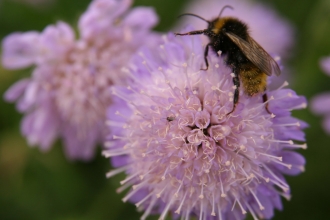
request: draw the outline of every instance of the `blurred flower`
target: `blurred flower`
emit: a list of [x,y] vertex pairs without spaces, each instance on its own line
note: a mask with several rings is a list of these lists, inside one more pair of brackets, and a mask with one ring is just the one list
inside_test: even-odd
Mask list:
[[[253,2],[244,0],[205,0],[201,1],[195,0],[186,7],[183,12],[187,14],[187,12],[196,14],[208,20],[211,20],[218,16],[222,8],[226,5],[231,5],[234,9],[225,9],[221,16],[232,16],[237,18],[248,24],[251,36],[267,51],[272,54],[284,57],[288,55],[294,40],[292,27],[287,21],[282,18],[272,9],[263,4]],[[176,29],[179,31],[187,25],[193,25],[197,30],[206,28],[207,24],[203,21],[195,17],[190,16],[186,16],[179,19],[179,24]]]
[[138,7],[127,11],[131,4],[131,0],[118,1],[114,0],[94,0],[79,21],[79,28],[80,38],[76,40],[73,29],[67,24],[62,22],[46,27],[44,31],[40,33],[36,32],[14,33],[6,37],[3,41],[3,52],[2,61],[5,68],[12,69],[24,68],[32,65],[35,66],[31,77],[20,81],[13,85],[5,94],[5,99],[12,102],[17,101],[17,109],[25,114],[22,124],[22,132],[27,138],[30,145],[40,145],[41,150],[48,150],[57,137],[63,138],[66,156],[70,159],[78,159],[87,160],[93,157],[96,145],[103,142],[105,114],[106,109],[111,102],[112,96],[108,89],[110,85],[124,83],[125,76],[120,70],[128,61],[133,53],[143,44],[153,38],[149,29],[157,23],[157,17],[153,9],[145,7]]
[[111,157],[115,169],[107,173],[108,178],[123,171],[128,175],[117,192],[133,187],[122,201],[133,201],[139,209],[145,211],[141,219],[144,219],[152,213],[159,213],[162,220],[168,213],[172,213],[174,218],[188,219],[192,216],[202,219],[228,219],[244,219],[247,212],[251,213],[254,219],[272,217],[275,209],[282,209],[280,196],[290,199],[290,188],[282,174],[295,175],[304,170],[305,159],[294,149],[306,148],[306,144],[295,143],[294,140],[301,142],[306,141],[302,130],[307,124],[291,116],[291,110],[306,108],[306,99],[289,89],[283,89],[285,85],[273,91],[267,91],[269,98],[269,108],[273,115],[266,112],[261,96],[249,97],[241,93],[238,106],[232,114],[228,115],[233,106],[233,95],[234,89],[231,71],[215,54],[209,56],[210,68],[206,71],[199,71],[204,62],[203,56],[204,52],[199,36],[176,37],[169,35],[163,37],[163,41],[158,48],[144,48],[133,59],[129,68],[122,71],[131,73],[132,81],[127,88],[115,86],[112,93],[119,97],[109,109],[107,122],[111,132],[111,137],[105,144],[107,148],[103,153],[106,157]]
[[[330,134],[330,112],[329,108],[330,104],[330,92],[325,92],[323,93],[318,95],[312,98],[311,104],[311,108],[314,113],[318,115],[324,115],[325,117],[324,121],[323,122],[323,127],[328,134]],[[325,57],[320,60],[320,65],[323,71],[328,75],[330,75],[330,57]]]

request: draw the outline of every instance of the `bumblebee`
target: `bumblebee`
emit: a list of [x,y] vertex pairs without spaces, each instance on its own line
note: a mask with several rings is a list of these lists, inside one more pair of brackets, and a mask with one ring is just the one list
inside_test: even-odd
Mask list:
[[[273,73],[278,76],[281,72],[279,67],[275,60],[250,36],[247,24],[234,17],[221,17],[221,14],[225,8],[233,8],[227,5],[222,8],[217,18],[209,21],[197,15],[189,13],[182,14],[181,16],[190,15],[203,20],[208,23],[207,29],[193,31],[185,33],[175,33],[175,35],[183,36],[186,35],[196,35],[203,34],[207,36],[210,41],[206,46],[204,53],[204,57],[206,68],[200,70],[207,70],[209,66],[207,57],[210,47],[218,55],[224,56],[226,65],[230,66],[234,72],[233,83],[236,87],[234,93],[233,106],[232,110],[226,115],[228,115],[235,111],[239,98],[239,92],[240,84],[242,84],[244,93],[251,97],[263,93],[263,103],[268,101],[267,94],[265,93],[267,85],[267,76],[271,76]],[[268,109],[268,104],[267,102],[265,107],[267,112],[270,113]]]

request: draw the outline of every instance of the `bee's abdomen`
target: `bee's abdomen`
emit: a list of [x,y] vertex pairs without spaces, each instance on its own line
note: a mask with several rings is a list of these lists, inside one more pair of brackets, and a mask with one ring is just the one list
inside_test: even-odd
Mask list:
[[239,69],[239,74],[243,89],[246,94],[250,96],[253,96],[263,92],[266,90],[267,82],[267,75],[260,70],[260,69],[256,67],[252,64],[248,65],[245,65],[240,68]]

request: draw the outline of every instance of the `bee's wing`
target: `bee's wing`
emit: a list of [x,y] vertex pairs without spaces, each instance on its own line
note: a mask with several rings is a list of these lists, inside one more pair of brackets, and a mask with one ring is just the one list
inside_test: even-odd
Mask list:
[[248,41],[246,41],[241,38],[233,33],[227,32],[226,34],[241,50],[246,57],[263,72],[270,76],[273,73],[278,76],[281,72],[279,67],[277,63],[260,45],[254,40],[250,37],[249,36]]

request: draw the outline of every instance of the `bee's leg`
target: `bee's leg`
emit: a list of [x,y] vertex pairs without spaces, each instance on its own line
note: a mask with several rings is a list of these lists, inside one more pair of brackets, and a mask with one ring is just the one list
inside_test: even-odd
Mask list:
[[203,30],[198,30],[185,33],[173,33],[177,36],[178,34],[179,36],[190,35],[196,35],[203,34],[207,32],[207,29]]
[[[268,97],[266,93],[262,95],[264,96],[263,97],[262,96],[263,100],[264,103],[268,101]],[[266,103],[265,106],[266,111],[270,114],[273,114],[269,111],[268,107],[268,103]]]
[[205,70],[204,68],[202,68],[200,69],[205,71],[208,70],[209,65],[207,57],[208,56],[209,46],[212,46],[212,43],[208,43],[210,44],[207,44],[204,52],[204,59],[206,66]]
[[236,86],[234,94],[233,105],[233,109],[228,113],[226,114],[228,115],[232,113],[232,111],[233,113],[238,103],[239,97],[239,91],[240,83],[238,75],[235,70],[234,72],[235,76],[233,78],[233,84]]

